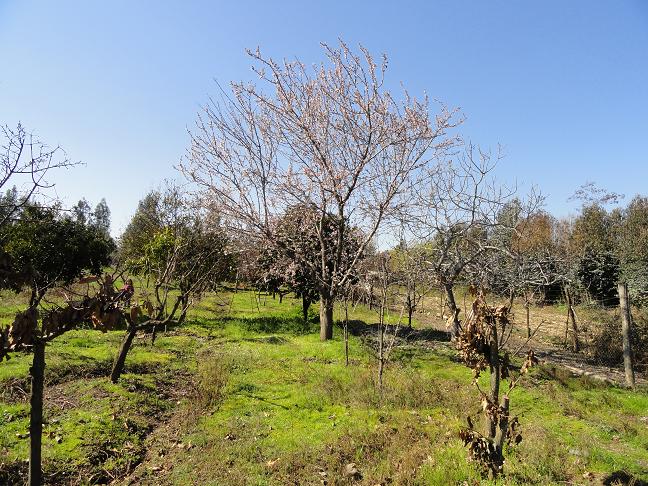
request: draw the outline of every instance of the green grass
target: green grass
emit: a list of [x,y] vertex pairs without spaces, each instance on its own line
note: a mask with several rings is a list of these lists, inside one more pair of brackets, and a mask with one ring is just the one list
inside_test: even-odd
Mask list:
[[[249,292],[206,297],[193,311],[185,325],[161,334],[152,346],[149,338],[135,340],[122,380],[114,386],[106,377],[124,331],[101,333],[90,330],[70,331],[47,347],[46,423],[44,456],[46,473],[53,483],[75,484],[81,471],[83,484],[131,474],[141,484],[322,484],[346,484],[355,481],[343,472],[353,462],[363,478],[355,477],[361,484],[477,484],[481,479],[475,465],[470,462],[457,434],[468,414],[476,418],[480,403],[469,370],[454,360],[454,351],[445,343],[428,350],[410,346],[396,349],[386,370],[384,390],[379,392],[376,383],[376,363],[372,352],[353,336],[350,341],[350,366],[346,367],[340,329],[331,342],[319,342],[315,307],[308,324],[302,323],[300,302],[286,297],[282,304],[268,296],[259,301]],[[577,378],[540,366],[511,395],[512,413],[519,416],[524,441],[507,452],[506,475],[497,484],[552,484],[589,482],[588,475],[600,482],[618,472],[646,481],[648,477],[648,400],[647,390],[631,391]],[[0,406],[0,472],[23,467],[27,452],[28,405],[19,393],[7,393]],[[28,388],[29,356],[14,355],[12,361],[0,363],[0,385]],[[376,313],[359,306],[349,318],[376,323]]]

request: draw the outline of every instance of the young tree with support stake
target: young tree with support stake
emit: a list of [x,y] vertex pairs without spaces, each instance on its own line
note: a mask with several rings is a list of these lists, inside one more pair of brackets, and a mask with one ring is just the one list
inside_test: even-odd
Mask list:
[[[318,268],[321,340],[331,339],[333,332],[333,306],[366,248],[382,225],[406,205],[408,192],[423,168],[433,164],[457,143],[457,138],[447,134],[459,121],[455,112],[442,106],[437,114],[430,116],[428,99],[418,100],[405,93],[399,101],[385,88],[386,58],[378,64],[365,48],[358,55],[342,42],[337,47],[323,45],[327,62],[312,68],[297,60],[278,62],[261,54],[260,50],[248,52],[262,84],[232,83],[230,93],[221,88],[221,99],[211,101],[198,116],[196,127],[191,133],[191,148],[179,167],[183,173],[202,190],[205,199],[215,206],[232,232],[272,242],[272,222],[288,208],[299,204],[316,209],[320,222],[316,227],[320,263]],[[349,265],[343,268],[343,243],[349,228],[361,229],[363,238]],[[333,216],[337,227],[333,240],[324,221]],[[329,254],[336,255],[330,267],[326,261]]]

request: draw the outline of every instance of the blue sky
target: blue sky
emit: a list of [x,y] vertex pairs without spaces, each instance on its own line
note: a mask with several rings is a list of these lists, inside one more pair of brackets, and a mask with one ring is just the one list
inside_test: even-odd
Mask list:
[[363,1],[330,2],[66,1],[0,1],[0,125],[21,122],[50,144],[61,144],[72,158],[86,164],[55,176],[57,194],[70,204],[85,196],[93,204],[104,196],[113,212],[113,233],[120,233],[141,197],[165,178],[178,177],[173,168],[189,145],[186,130],[193,124],[197,110],[216,89],[213,80],[254,79],[244,49],[258,47],[276,58],[297,56],[307,63],[323,60],[319,42],[335,42],[339,36],[351,45],[361,43],[376,54],[385,52],[389,58],[388,83],[397,90],[402,81],[412,94],[426,94],[463,110],[467,118],[461,133],[484,147],[504,145],[507,156],[498,169],[502,178],[515,179],[525,188],[534,183],[548,196],[547,209],[560,217],[574,211],[567,199],[579,185],[591,179],[607,189],[630,195],[648,192],[648,1],[561,0],[536,2],[490,0],[395,2]]

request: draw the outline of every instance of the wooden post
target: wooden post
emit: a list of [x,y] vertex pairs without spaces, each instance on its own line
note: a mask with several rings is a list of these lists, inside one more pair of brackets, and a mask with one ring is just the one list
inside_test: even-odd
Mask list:
[[[575,313],[573,307],[573,303],[571,295],[569,288],[565,288],[565,293],[567,308],[567,325],[571,319],[572,327],[572,352],[579,352],[578,330]],[[566,331],[566,338],[567,336],[567,329]]]
[[632,356],[631,342],[630,338],[631,334],[631,320],[630,305],[627,284],[623,282],[618,284],[618,290],[622,319],[623,352],[626,384],[634,389],[635,385],[635,379],[633,367]]

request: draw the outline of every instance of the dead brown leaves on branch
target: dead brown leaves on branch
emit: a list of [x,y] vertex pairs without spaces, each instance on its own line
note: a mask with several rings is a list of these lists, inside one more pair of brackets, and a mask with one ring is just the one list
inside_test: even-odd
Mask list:
[[[12,324],[0,331],[0,360],[9,359],[8,352],[29,351],[37,338],[47,342],[83,323],[92,324],[94,329],[103,332],[115,329],[125,318],[125,310],[122,303],[117,300],[114,293],[107,293],[103,291],[103,284],[94,296],[84,295],[77,301],[70,301],[63,305],[39,311],[35,305],[17,313]],[[128,309],[131,314],[133,309]]]
[[[461,430],[459,435],[469,451],[470,458],[477,463],[485,476],[495,477],[503,472],[504,460],[503,445],[514,446],[521,442],[522,436],[519,430],[519,421],[517,417],[510,417],[510,393],[519,382],[520,378],[527,374],[530,368],[538,362],[532,350],[528,351],[526,359],[517,374],[511,374],[510,355],[504,348],[512,326],[511,312],[508,305],[492,306],[486,302],[484,292],[480,291],[477,295],[467,319],[457,337],[456,345],[460,359],[473,371],[473,383],[477,388],[480,396],[482,413],[488,425],[486,435],[475,430],[471,418],[467,417],[468,427]],[[490,373],[490,393],[483,392],[479,384],[479,377],[487,368]],[[501,380],[508,380],[508,389],[500,401],[499,393]]]

